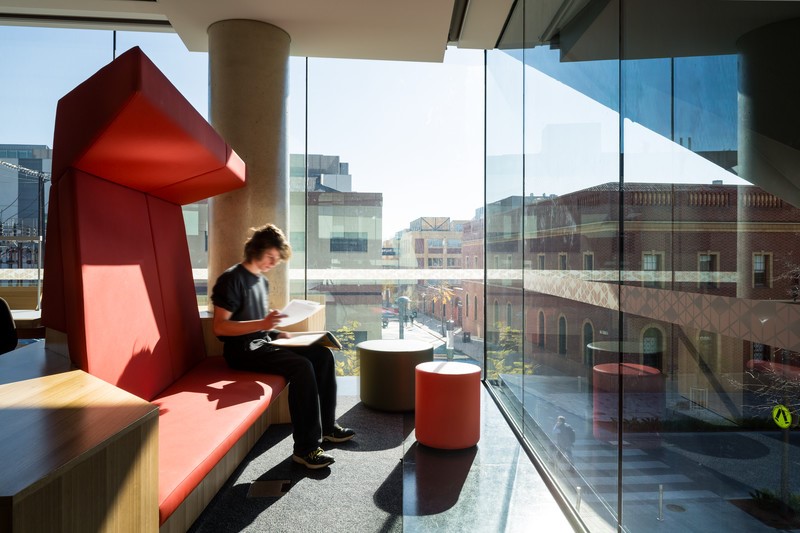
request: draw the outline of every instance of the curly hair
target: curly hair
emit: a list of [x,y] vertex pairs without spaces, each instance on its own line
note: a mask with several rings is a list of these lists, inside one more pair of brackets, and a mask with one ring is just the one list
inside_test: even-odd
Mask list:
[[282,261],[288,260],[291,256],[292,252],[291,247],[282,230],[273,224],[270,223],[257,228],[251,228],[252,233],[245,243],[244,248],[244,256],[245,262],[247,262],[259,259],[265,251],[273,248],[278,250]]

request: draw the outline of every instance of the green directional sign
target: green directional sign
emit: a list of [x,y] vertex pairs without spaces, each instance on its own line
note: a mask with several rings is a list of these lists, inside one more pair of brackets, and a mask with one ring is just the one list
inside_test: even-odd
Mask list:
[[791,425],[792,417],[791,413],[788,408],[783,405],[778,404],[774,407],[772,411],[772,417],[776,424],[781,428],[786,429]]

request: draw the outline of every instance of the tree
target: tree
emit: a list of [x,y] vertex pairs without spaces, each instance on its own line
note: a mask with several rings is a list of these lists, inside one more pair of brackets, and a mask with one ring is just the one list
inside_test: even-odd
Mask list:
[[521,331],[510,327],[501,323],[496,323],[496,329],[498,332],[498,343],[491,349],[487,349],[487,363],[491,365],[491,369],[487,369],[486,378],[491,381],[496,381],[502,374],[523,374],[530,375],[534,373],[535,367],[532,361],[525,363],[520,356],[522,349],[522,335]]
[[[446,281],[442,281],[438,285],[430,287],[433,292],[432,300],[436,306],[437,305],[447,306],[455,299],[455,290]],[[445,326],[445,313],[441,312],[441,333],[444,337],[446,335]]]
[[[797,354],[791,351],[773,347],[773,352],[768,360],[760,364],[755,364],[752,369],[744,374],[749,379],[739,382],[731,377],[727,378],[731,384],[743,391],[746,406],[751,407],[755,413],[770,413],[770,418],[762,417],[768,421],[771,417],[771,410],[778,405],[783,405],[796,418],[800,412],[800,373],[794,365],[774,362],[778,360],[785,361],[794,359]],[[787,510],[790,504],[789,479],[790,472],[789,459],[791,445],[789,440],[790,426],[780,430],[782,434],[782,446],[779,495],[781,501]]]
[[356,321],[349,321],[334,332],[342,345],[342,349],[338,352],[334,352],[336,371],[336,375],[343,376],[356,376],[360,375],[360,361],[357,352],[355,337],[355,329],[359,327],[360,323]]

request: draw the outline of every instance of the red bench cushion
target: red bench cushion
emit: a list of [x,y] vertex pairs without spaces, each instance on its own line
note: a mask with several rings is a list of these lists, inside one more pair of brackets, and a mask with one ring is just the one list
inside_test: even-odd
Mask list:
[[152,401],[160,407],[159,430],[159,507],[161,524],[166,520],[233,445],[265,410],[269,404],[287,385],[283,377],[272,375],[230,370],[222,357],[208,357]]

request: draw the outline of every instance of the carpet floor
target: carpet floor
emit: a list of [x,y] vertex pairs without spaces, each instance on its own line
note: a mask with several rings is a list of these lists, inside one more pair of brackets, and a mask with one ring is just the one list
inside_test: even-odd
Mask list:
[[403,531],[403,473],[404,441],[413,429],[413,415],[380,412],[367,408],[354,396],[338,396],[337,417],[341,425],[352,428],[358,432],[354,440],[339,444],[324,443],[323,447],[337,460],[331,467],[314,471],[291,461],[292,446],[291,425],[283,424],[271,426],[190,529],[191,533],[263,532],[350,532],[354,531],[399,532]]

